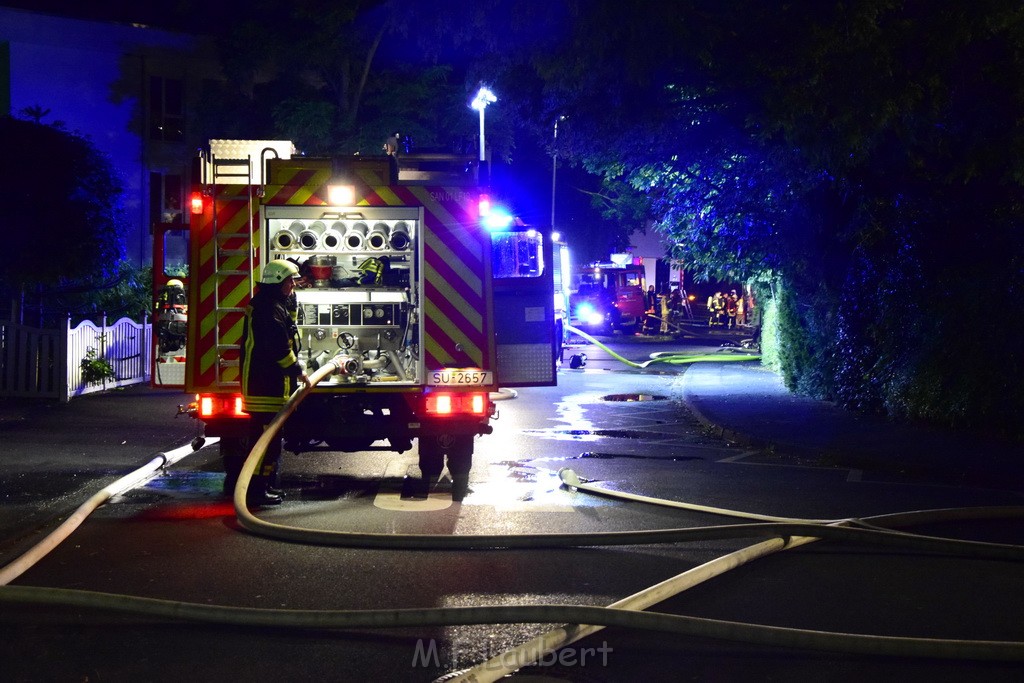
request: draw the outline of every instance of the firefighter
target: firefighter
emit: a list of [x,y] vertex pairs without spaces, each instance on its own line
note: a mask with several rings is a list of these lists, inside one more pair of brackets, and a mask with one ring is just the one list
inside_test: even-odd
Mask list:
[[170,353],[182,348],[185,344],[187,312],[187,298],[183,282],[178,279],[170,279],[161,289],[157,296],[154,318],[156,325],[160,354]]
[[729,295],[725,297],[725,308],[727,319],[727,329],[734,329],[736,325],[738,306],[738,298],[735,290],[732,290]]
[[392,184],[397,183],[399,174],[398,159],[400,152],[401,134],[396,132],[387,138],[386,138],[382,146],[382,150],[388,158],[390,175]]
[[[264,269],[259,286],[247,310],[241,341],[241,360],[243,408],[249,415],[249,443],[252,447],[301,381],[307,387],[310,381],[298,363],[299,342],[295,323],[288,306],[300,268],[295,263],[287,260],[271,261]],[[269,443],[248,489],[247,503],[252,506],[275,505],[282,503],[282,493],[277,487],[279,462],[281,454],[281,438],[275,438]],[[225,491],[233,491],[242,462],[226,462]]]

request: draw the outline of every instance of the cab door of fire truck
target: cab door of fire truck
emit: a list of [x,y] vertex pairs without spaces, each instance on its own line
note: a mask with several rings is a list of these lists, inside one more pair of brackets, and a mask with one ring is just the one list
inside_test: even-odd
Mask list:
[[493,300],[497,347],[497,380],[500,387],[535,386],[551,386],[557,384],[556,365],[560,348],[560,337],[554,305],[554,278],[555,266],[551,239],[540,231],[521,224],[512,224],[506,228],[491,229]]

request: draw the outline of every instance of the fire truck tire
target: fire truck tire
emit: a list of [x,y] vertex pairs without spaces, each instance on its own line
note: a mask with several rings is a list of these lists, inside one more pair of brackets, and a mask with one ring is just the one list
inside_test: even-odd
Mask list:
[[462,501],[468,493],[469,485],[469,474],[472,466],[473,444],[473,435],[462,435],[455,438],[447,451],[448,468],[452,478],[452,499],[456,502]]
[[444,451],[440,444],[432,436],[427,438],[420,438],[418,447],[419,453],[419,467],[424,478],[429,478],[434,482],[439,477],[444,465]]

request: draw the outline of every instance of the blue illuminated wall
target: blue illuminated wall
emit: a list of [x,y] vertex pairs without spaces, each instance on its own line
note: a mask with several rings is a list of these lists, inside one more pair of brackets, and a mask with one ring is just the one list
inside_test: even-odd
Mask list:
[[185,141],[153,141],[149,132],[149,93],[153,76],[183,81],[187,98],[194,98],[204,78],[217,75],[212,47],[206,39],[139,26],[78,20],[0,7],[0,102],[1,112],[25,118],[23,110],[36,107],[50,112],[40,120],[45,123],[63,122],[65,129],[90,139],[100,151],[109,156],[126,191],[124,200],[130,225],[126,250],[130,259],[140,265],[151,262],[151,174],[186,174],[192,151]]

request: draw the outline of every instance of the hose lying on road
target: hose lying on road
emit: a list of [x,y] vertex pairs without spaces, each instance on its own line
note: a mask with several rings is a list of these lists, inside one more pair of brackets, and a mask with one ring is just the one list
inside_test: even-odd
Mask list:
[[1013,641],[939,639],[863,635],[768,626],[721,620],[593,606],[551,604],[545,605],[460,607],[450,608],[360,610],[302,610],[249,608],[180,602],[90,591],[22,586],[10,586],[0,589],[0,604],[39,604],[108,611],[134,615],[248,627],[270,627],[296,629],[370,629],[514,623],[544,623],[567,622],[618,626],[761,644],[864,654],[926,657],[951,659],[1024,661],[1024,643]]
[[[714,508],[702,508],[717,514],[762,519],[767,523],[638,531],[518,535],[385,534],[313,529],[280,524],[258,518],[247,507],[246,496],[251,477],[258,467],[269,443],[276,437],[284,423],[314,386],[337,370],[329,361],[309,377],[311,384],[298,389],[274,418],[254,445],[242,468],[233,496],[237,520],[244,529],[258,535],[291,542],[341,547],[434,550],[516,548],[553,548],[664,543],[727,538],[759,538],[800,535],[865,544],[893,545],[927,551],[962,553],[994,559],[1024,560],[1024,546],[980,543],[896,533],[887,530],[825,526],[830,520],[804,520],[756,515]],[[980,508],[987,514],[998,517],[1024,516],[1024,507]],[[570,486],[584,486],[575,475],[566,474],[562,480]],[[888,516],[870,518],[876,526],[886,526]],[[910,516],[910,524],[928,512],[921,512]]]
[[[719,638],[730,639],[730,635],[749,643],[783,645],[812,649],[822,649],[861,654],[889,654],[905,656],[952,657],[951,652],[972,641],[960,641],[950,650],[944,650],[935,640],[929,645],[899,637],[886,637],[861,634],[842,634],[796,629],[785,634],[773,633],[770,637],[781,637],[776,641],[747,639],[765,637],[764,633],[753,634],[744,631],[752,624],[744,624],[744,629],[729,629]],[[780,551],[805,545],[823,538],[822,530],[840,528],[853,524],[865,524],[864,520],[837,520],[819,528],[813,535],[768,540],[725,555],[610,605],[611,609],[642,610],[749,561]],[[566,624],[543,633],[472,668],[438,679],[447,682],[483,683],[497,681],[526,665],[541,661],[549,654],[603,629],[607,624],[580,621]],[[762,519],[766,516],[686,504],[605,490],[583,484],[573,470],[563,469],[558,473],[565,485],[600,495],[660,504],[716,514]],[[898,526],[916,519],[922,524],[925,518],[935,522],[951,513],[957,518],[973,518],[986,517],[995,511],[991,508],[969,508],[965,509],[926,511],[883,516],[886,524]],[[958,546],[966,542],[950,539],[932,539]],[[1020,516],[1021,511],[1006,510],[1012,516]],[[932,538],[905,534],[910,539]],[[847,641],[846,635],[854,636]]]
[[[296,542],[397,549],[533,548],[665,543],[696,540],[769,537],[765,540],[708,562],[607,607],[567,605],[487,606],[469,608],[313,611],[256,609],[170,601],[66,589],[0,586],[0,602],[61,605],[186,620],[249,626],[295,628],[397,628],[505,623],[568,623],[520,647],[509,660],[522,667],[548,651],[574,641],[604,626],[621,626],[752,643],[873,655],[959,659],[1024,661],[1024,642],[913,638],[825,632],[644,612],[639,610],[759,557],[822,539],[893,546],[1001,560],[1024,561],[1024,546],[973,542],[894,532],[885,528],[953,520],[1024,518],[1024,506],[914,511],[823,524],[819,521],[781,521],[665,530],[566,534],[457,536],[370,534],[303,529],[268,523],[253,516],[245,505],[246,488],[270,440],[314,385],[334,371],[326,365],[311,376],[311,386],[297,391],[255,444],[244,465],[233,499],[240,524],[250,532]],[[705,512],[732,516],[789,520],[722,509],[691,506]],[[495,680],[496,671],[488,669],[482,677],[470,671],[466,680]],[[566,471],[562,474],[567,486],[583,488],[578,477]],[[856,523],[866,523],[873,528],[852,528]]]
[[630,367],[638,369],[644,369],[655,364],[688,364],[698,362],[721,362],[759,360],[762,355],[741,348],[733,347],[725,347],[715,353],[707,354],[661,354],[641,363],[630,360],[620,355],[590,335],[570,325],[566,325],[567,330],[582,337],[589,342],[599,347],[617,360]]
[[0,569],[0,587],[8,584],[33,566],[77,529],[93,511],[115,496],[138,485],[153,475],[160,469],[175,462],[194,450],[188,445],[157,455],[150,461],[141,467],[116,480],[95,494],[79,507],[71,516],[28,551],[14,561]]
[[786,522],[816,524],[827,524],[843,520],[806,519],[765,515],[754,513],[740,512],[719,508],[650,497],[626,492],[608,490],[586,483],[570,468],[561,468],[558,473],[561,482],[568,487],[608,497],[688,510],[713,514],[751,519],[766,522]]

